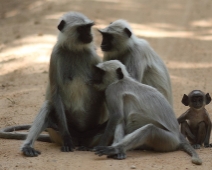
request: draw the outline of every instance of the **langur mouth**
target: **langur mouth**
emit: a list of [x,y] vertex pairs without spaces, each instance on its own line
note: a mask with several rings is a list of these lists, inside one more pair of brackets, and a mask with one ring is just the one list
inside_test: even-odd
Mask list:
[[88,37],[84,38],[82,42],[85,44],[91,43],[93,39],[93,37],[91,36],[86,36]]
[[203,107],[201,106],[194,106],[195,109],[201,109]]

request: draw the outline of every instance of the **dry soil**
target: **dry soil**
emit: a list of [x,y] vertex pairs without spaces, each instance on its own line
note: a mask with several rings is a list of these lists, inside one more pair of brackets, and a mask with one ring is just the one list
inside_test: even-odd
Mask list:
[[[98,54],[102,56],[100,48],[101,36],[96,30],[104,27],[114,20],[122,18],[129,21],[136,35],[146,39],[165,62],[168,68],[170,74],[173,87],[174,105],[174,109],[177,116],[181,115],[187,108],[181,104],[181,99],[184,93],[188,93],[192,90],[199,89],[212,94],[212,81],[211,77],[212,71],[212,0],[179,0],[175,1],[165,0],[89,0],[85,1],[81,0],[0,0],[0,110],[0,128],[12,125],[28,124],[32,122],[43,102],[48,76],[48,66],[50,54],[53,46],[56,41],[58,20],[66,11],[78,11],[83,13],[96,22],[94,29]],[[192,164],[190,156],[181,151],[166,153],[161,153],[142,151],[131,151],[127,153],[127,159],[119,161],[96,156],[91,152],[84,152],[76,151],[72,153],[62,153],[56,145],[48,143],[36,142],[35,147],[43,153],[39,156],[34,158],[27,158],[22,155],[19,148],[23,141],[0,139],[0,170],[7,169],[45,169],[100,170],[106,170],[110,169],[119,170],[127,170],[135,168],[144,170],[155,169],[155,170],[164,169],[176,170],[183,169],[204,169],[208,170],[212,168],[212,149],[208,148],[202,148],[197,151],[203,161],[203,165],[197,166]],[[212,109],[212,103],[206,107],[211,117]]]

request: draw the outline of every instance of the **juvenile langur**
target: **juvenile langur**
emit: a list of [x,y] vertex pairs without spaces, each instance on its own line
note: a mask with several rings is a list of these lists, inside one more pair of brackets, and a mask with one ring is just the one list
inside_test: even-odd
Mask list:
[[[195,164],[201,164],[202,162],[198,155],[179,130],[179,126],[173,110],[171,106],[162,94],[157,89],[139,82],[130,77],[124,65],[117,60],[112,60],[97,64],[96,73],[93,78],[94,86],[100,90],[105,91],[106,101],[109,112],[109,120],[104,134],[99,145],[93,149],[98,156],[105,155],[119,159],[123,159],[127,156],[125,154],[127,150],[138,148],[147,150],[149,149],[163,152],[174,151],[179,149],[183,150],[192,156],[192,162]],[[110,137],[114,137],[114,142],[112,146],[108,146]]]
[[188,139],[190,143],[195,149],[198,149],[202,146],[203,142],[205,147],[212,147],[209,143],[211,131],[211,121],[208,113],[206,109],[205,110],[205,105],[209,104],[211,102],[211,98],[208,92],[206,95],[205,93],[199,90],[192,90],[187,96],[185,93],[182,99],[182,103],[186,106],[187,106],[191,107],[177,119],[180,125],[181,123],[181,133]]
[[[65,152],[73,151],[74,146],[80,146],[91,147],[97,145],[99,136],[96,134],[91,134],[89,138],[83,137],[83,136],[87,131],[91,132],[94,130],[99,128],[99,124],[104,123],[106,115],[103,110],[104,98],[104,94],[90,85],[90,79],[92,75],[92,70],[93,66],[99,63],[100,59],[97,55],[95,50],[91,28],[95,23],[81,13],[73,12],[69,12],[63,16],[58,26],[59,31],[58,40],[54,47],[51,55],[49,71],[49,82],[46,94],[46,99],[37,116],[34,121],[27,137],[21,148],[24,155],[34,157],[32,156],[37,156],[41,153],[33,148],[34,143],[38,136],[43,130],[48,129],[49,135],[53,141],[62,145],[61,150]],[[78,136],[79,133],[83,135]]]
[[168,71],[163,61],[147,42],[146,40],[138,38],[134,35],[130,26],[125,20],[117,20],[109,25],[109,26],[98,31],[102,34],[102,38],[101,48],[103,52],[104,56],[104,61],[113,60],[115,59],[120,61],[126,66],[127,70],[132,77],[140,82],[154,87],[160,91],[167,99],[171,105],[173,104],[171,83]]

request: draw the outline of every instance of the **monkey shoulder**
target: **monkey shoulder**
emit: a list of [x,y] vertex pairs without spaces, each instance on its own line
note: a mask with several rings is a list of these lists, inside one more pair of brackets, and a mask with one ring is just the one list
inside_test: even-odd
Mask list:
[[106,96],[110,96],[123,97],[123,95],[129,94],[137,96],[136,90],[140,88],[140,83],[136,81],[131,78],[125,78],[109,85],[107,89],[106,90]]
[[122,85],[124,84],[120,83],[120,81],[116,82],[115,82],[109,85],[105,91],[106,98],[108,96],[117,96],[122,93],[123,93],[123,89]]
[[211,122],[210,116],[207,110],[204,108],[204,112],[203,110],[204,114],[203,112],[204,118],[205,120],[209,122]]
[[138,42],[140,46],[146,47],[150,46],[149,42],[147,40],[140,38],[138,38],[136,42]]
[[[149,43],[149,42],[144,39],[139,39],[134,45],[135,48],[139,49],[141,54],[143,54],[148,53],[148,57],[152,57],[151,58],[152,59],[156,57],[154,56],[158,56],[153,49]],[[148,58],[146,58],[148,59],[150,58]]]

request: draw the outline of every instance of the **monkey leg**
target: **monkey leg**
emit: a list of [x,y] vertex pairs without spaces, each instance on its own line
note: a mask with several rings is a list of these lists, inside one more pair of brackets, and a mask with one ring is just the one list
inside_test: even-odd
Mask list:
[[144,126],[125,136],[121,141],[117,143],[112,146],[99,146],[94,148],[95,153],[100,156],[105,155],[124,154],[128,150],[134,149],[144,145],[151,148],[156,151],[172,151],[177,150],[178,147],[180,143],[180,141],[179,137],[171,132],[162,129],[152,124],[148,124]]
[[[119,142],[120,141],[124,138],[124,127],[123,123],[119,123],[121,124],[118,124],[115,130],[114,138],[112,146]],[[124,153],[118,153],[120,154],[110,155],[107,157],[110,158],[121,160],[126,158],[126,154]]]
[[50,110],[50,105],[48,101],[45,101],[39,113],[35,119],[29,131],[28,135],[21,148],[22,151],[25,156],[32,157],[38,156],[41,153],[33,148],[35,140],[37,139],[41,132],[45,130],[48,126],[48,117]]
[[187,121],[185,121],[181,123],[181,132],[185,137],[186,138],[188,139],[191,144],[194,144],[196,140],[196,138],[192,132],[191,132],[189,124],[188,125]]
[[124,138],[124,125],[125,124],[121,123],[119,124],[118,124],[115,130],[115,133],[113,143],[112,145],[114,145],[120,141]]
[[[73,129],[70,129],[70,132],[72,136],[73,136],[76,141],[78,146],[79,146],[77,150],[82,151],[92,151],[94,147],[98,145],[101,139],[107,125],[108,121],[103,122],[105,123],[99,124],[92,129],[89,130],[81,133],[77,132],[79,133],[74,132],[73,134]],[[109,141],[110,145],[112,143],[112,139],[110,139]]]
[[198,123],[197,127],[198,127],[196,132],[193,133],[195,133],[195,137],[191,131],[189,126],[187,122],[185,120],[181,125],[181,131],[184,136],[186,136],[193,147],[195,149],[200,149],[202,144],[203,144],[204,141],[206,136],[206,126],[205,122],[202,122]]
[[78,140],[80,144],[78,148],[76,149],[79,151],[93,151],[93,147],[97,146],[99,143],[103,133],[99,133],[99,134],[94,135],[96,136],[85,138],[87,137],[83,138],[78,139]]
[[198,128],[197,135],[196,144],[202,145],[204,142],[206,136],[206,132],[207,130],[206,125],[204,121],[203,121],[198,124]]

